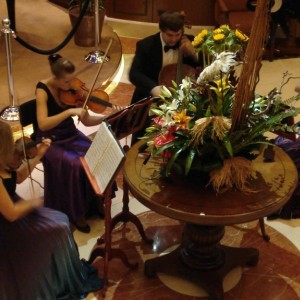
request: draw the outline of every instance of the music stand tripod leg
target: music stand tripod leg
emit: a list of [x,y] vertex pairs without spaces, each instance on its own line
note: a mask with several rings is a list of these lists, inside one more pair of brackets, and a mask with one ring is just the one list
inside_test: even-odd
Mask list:
[[122,222],[126,224],[127,222],[131,222],[135,225],[138,230],[141,237],[146,243],[151,244],[153,243],[153,239],[148,238],[145,233],[145,231],[141,222],[138,217],[131,212],[130,213],[129,206],[129,191],[128,186],[125,180],[123,178],[123,196],[122,200],[123,204],[122,211],[113,218],[111,224],[111,230],[113,230],[116,225],[120,222]]

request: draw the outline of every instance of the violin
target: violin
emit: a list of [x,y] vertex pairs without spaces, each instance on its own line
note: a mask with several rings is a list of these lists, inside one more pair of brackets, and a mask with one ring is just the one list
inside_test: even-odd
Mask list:
[[[90,91],[80,79],[75,78],[70,81],[70,89],[66,91],[60,91],[60,98],[62,102],[66,105],[76,107],[80,107],[85,100],[88,95]],[[119,109],[119,106],[113,104],[109,102],[109,95],[104,91],[100,89],[96,89],[91,92],[90,96],[87,102],[87,107],[94,112],[99,114],[105,111],[106,108],[109,107]]]
[[[18,169],[22,163],[22,162],[26,157],[26,160],[34,158],[38,153],[38,148],[36,147],[39,143],[40,144],[44,142],[42,140],[38,140],[34,141],[31,138],[24,136],[23,137],[16,140],[14,146],[13,160],[9,165],[10,168],[14,169]],[[51,138],[47,138],[53,141],[55,138],[55,136],[51,136]]]
[[[10,168],[14,169],[18,169],[22,163],[25,157],[28,159],[34,158],[37,154],[37,150],[36,145],[42,142],[40,141],[34,141],[32,140],[28,137],[24,137],[15,141],[15,145],[14,149],[13,160],[9,165]],[[23,146],[25,146],[25,151],[23,150]]]

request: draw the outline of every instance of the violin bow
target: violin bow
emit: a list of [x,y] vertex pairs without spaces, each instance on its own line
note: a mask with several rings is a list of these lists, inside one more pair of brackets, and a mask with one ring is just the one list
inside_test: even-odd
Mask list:
[[[102,68],[106,58],[109,50],[112,44],[113,40],[112,38],[111,38],[105,51],[102,61],[99,66],[98,70],[96,74],[92,85],[83,104],[83,108],[86,108],[87,103],[93,90],[98,77]],[[79,124],[80,120],[80,118],[78,121]]]
[[30,165],[28,157],[27,159],[26,151],[25,136],[24,132],[24,128],[21,121],[20,122],[22,138],[22,143],[24,159],[26,162],[28,170],[28,176],[30,180],[31,193],[32,197],[32,198],[36,198],[35,190],[34,188],[33,181],[34,181],[31,174],[32,171]]

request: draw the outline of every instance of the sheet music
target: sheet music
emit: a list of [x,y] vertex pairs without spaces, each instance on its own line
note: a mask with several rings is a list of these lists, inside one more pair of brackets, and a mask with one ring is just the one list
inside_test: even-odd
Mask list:
[[119,143],[114,136],[108,127],[107,122],[102,122],[92,143],[84,158],[93,176],[94,176],[101,191],[104,192],[111,179],[115,173],[124,156],[124,153]]

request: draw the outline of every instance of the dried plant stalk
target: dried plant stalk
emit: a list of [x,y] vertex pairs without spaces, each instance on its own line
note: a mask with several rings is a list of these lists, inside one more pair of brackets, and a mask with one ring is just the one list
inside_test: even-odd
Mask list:
[[212,123],[211,138],[213,140],[218,140],[216,139],[222,140],[224,137],[226,132],[228,132],[231,126],[231,120],[223,116],[213,116],[215,117],[210,117],[198,119],[195,123],[194,127],[191,130],[191,139],[190,143],[193,147],[197,147],[199,145],[204,143],[204,136],[210,124],[211,126]]
[[236,156],[229,159],[225,160],[222,168],[210,172],[210,179],[209,184],[211,184],[217,193],[226,191],[235,188],[243,192],[255,192],[247,185],[248,181],[252,176],[254,172],[253,166],[251,161],[243,157]]
[[206,117],[208,118],[203,118],[199,119],[196,121],[194,126],[191,131],[192,136],[191,138],[190,145],[196,147],[204,142],[204,136],[206,131],[208,127],[212,122],[213,118],[211,117]]
[[254,94],[256,86],[259,80],[259,71],[261,67],[261,60],[268,30],[269,16],[269,0],[258,0],[255,15],[249,40],[245,55],[245,60],[239,80],[235,96],[232,113],[232,123],[231,132],[240,129],[244,125],[247,120],[247,115],[250,102],[254,100]]

